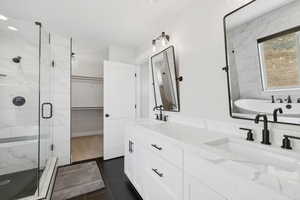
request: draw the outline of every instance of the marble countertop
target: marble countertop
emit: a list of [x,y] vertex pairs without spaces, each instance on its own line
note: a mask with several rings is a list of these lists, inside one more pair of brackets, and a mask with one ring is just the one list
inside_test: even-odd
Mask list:
[[202,145],[207,142],[213,141],[226,137],[226,135],[220,133],[209,131],[207,129],[190,126],[178,123],[169,123],[157,122],[153,120],[138,120],[140,121],[136,121],[136,125],[140,126],[166,137],[167,137],[172,140],[179,145],[186,148],[187,146],[192,147],[197,147]]
[[232,135],[232,137],[218,132],[213,132],[203,129],[176,123],[158,123],[150,120],[144,121],[137,121],[136,124],[137,125],[167,137],[177,144],[184,148],[184,152],[189,152],[195,155],[200,159],[203,159],[220,167],[228,173],[267,188],[286,198],[277,198],[280,199],[287,199],[300,200],[300,155],[292,151],[283,150],[272,146],[268,146],[242,140]]

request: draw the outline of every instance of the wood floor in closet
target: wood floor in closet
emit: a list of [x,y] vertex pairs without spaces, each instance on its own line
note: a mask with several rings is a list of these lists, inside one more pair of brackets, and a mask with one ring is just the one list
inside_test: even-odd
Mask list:
[[71,156],[72,162],[76,162],[86,160],[92,159],[100,157],[103,157],[103,135],[99,135],[95,136],[91,136],[77,137],[71,139],[71,150],[72,152]]

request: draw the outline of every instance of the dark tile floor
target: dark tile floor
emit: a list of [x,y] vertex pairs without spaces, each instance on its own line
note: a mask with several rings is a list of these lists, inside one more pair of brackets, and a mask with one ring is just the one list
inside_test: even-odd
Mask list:
[[37,169],[30,169],[32,170],[28,170],[14,173],[10,174],[2,175],[0,177],[0,199],[3,200],[8,200],[22,198],[28,196],[33,195],[37,188]]
[[77,197],[70,199],[73,200],[142,200],[142,199],[135,190],[131,184],[130,184],[123,171],[124,165],[123,166],[124,160],[123,158],[117,158],[119,159],[115,159],[107,161],[103,161],[102,159],[98,159],[96,160],[100,169],[102,175],[106,186],[106,188],[104,189],[87,194]]

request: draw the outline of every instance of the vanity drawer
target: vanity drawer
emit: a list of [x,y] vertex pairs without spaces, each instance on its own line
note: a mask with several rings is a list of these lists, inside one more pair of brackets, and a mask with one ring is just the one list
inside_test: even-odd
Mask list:
[[166,160],[179,168],[183,168],[183,150],[179,147],[176,146],[170,142],[165,138],[158,135],[158,134],[154,134],[152,135],[148,135],[147,139],[146,137],[146,141],[147,149],[148,149],[155,154],[159,156],[160,156]]
[[179,169],[161,158],[157,156],[153,153],[152,152],[148,152],[147,154],[149,159],[147,159],[147,163],[145,167],[146,170],[148,174],[151,174],[153,178],[155,178],[158,182],[168,193],[173,194],[172,196],[176,197],[175,199],[181,200],[183,197],[183,170]]

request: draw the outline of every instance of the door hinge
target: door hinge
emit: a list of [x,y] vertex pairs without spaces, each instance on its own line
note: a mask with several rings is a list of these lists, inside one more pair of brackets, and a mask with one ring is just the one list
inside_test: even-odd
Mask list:
[[53,68],[55,66],[55,62],[56,61],[52,60],[51,65]]
[[54,144],[51,144],[50,146],[50,150],[53,151],[54,151]]
[[50,45],[51,43],[51,33],[49,33],[48,37],[48,41]]
[[137,109],[137,105],[135,104],[134,108]]
[[134,76],[137,77],[137,74],[135,72]]

